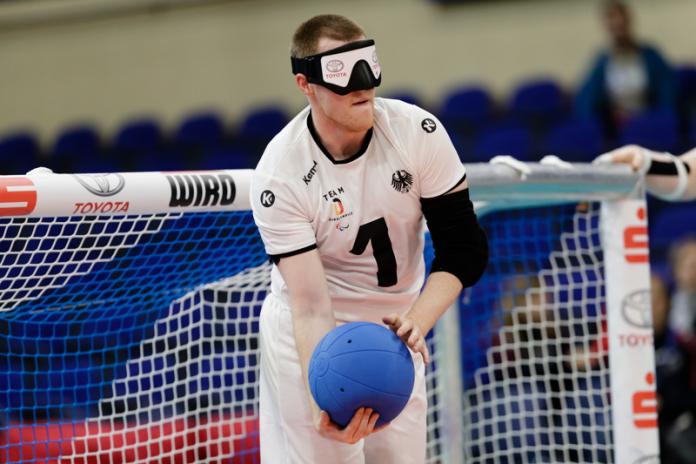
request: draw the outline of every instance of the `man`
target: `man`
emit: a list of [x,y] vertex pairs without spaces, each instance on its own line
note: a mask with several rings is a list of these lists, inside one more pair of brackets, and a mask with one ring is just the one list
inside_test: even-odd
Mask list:
[[626,122],[635,115],[648,110],[661,110],[674,112],[676,107],[676,88],[672,69],[664,58],[655,47],[639,41],[633,33],[631,12],[624,2],[617,0],[607,0],[602,7],[603,19],[611,43],[607,49],[600,51],[587,76],[581,86],[576,99],[576,112],[579,117],[594,120],[600,119],[610,135],[616,134]]
[[696,147],[678,157],[668,153],[660,153],[635,145],[628,145],[599,156],[594,163],[622,163],[630,165],[633,170],[647,176],[646,183],[648,191],[659,198],[666,200],[690,200],[696,198]]
[[[272,287],[261,312],[260,430],[262,459],[268,463],[422,463],[425,459],[427,401],[423,369],[429,355],[424,337],[465,286],[474,285],[487,264],[488,248],[469,199],[465,171],[443,127],[431,114],[403,102],[375,98],[375,87],[381,83],[381,70],[374,44],[357,24],[341,16],[321,15],[304,22],[295,32],[290,53],[296,85],[310,103],[270,142],[254,174],[251,191],[253,215],[272,261]],[[379,414],[363,407],[343,430],[333,423],[327,413],[319,410],[309,392],[307,377],[309,359],[317,342],[340,322],[367,321],[387,324],[411,348],[416,366],[416,384],[404,412],[382,430],[374,429]],[[430,275],[424,287],[423,216],[431,232],[436,255]]]

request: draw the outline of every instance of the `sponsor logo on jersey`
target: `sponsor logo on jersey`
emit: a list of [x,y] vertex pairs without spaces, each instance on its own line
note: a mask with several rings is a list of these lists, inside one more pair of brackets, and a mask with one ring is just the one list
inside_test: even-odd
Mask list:
[[207,174],[187,173],[185,174],[169,174],[165,175],[171,187],[170,207],[207,206],[227,206],[234,202],[236,195],[236,186],[232,177],[227,174]]
[[313,164],[312,166],[305,176],[303,176],[303,180],[306,185],[309,185],[315,175],[317,171],[317,162],[313,160]]
[[260,200],[261,204],[265,207],[270,207],[274,204],[275,200],[275,196],[273,192],[269,190],[265,190],[261,193]]
[[338,216],[342,215],[345,211],[345,209],[342,202],[339,198],[334,198],[332,201],[333,203],[335,215]]
[[76,174],[72,176],[86,189],[90,192],[95,195],[104,197],[113,196],[119,193],[125,187],[125,179],[121,174],[115,173],[110,173],[108,174]]
[[348,218],[353,215],[353,211],[346,211],[346,208],[341,198],[337,196],[337,191],[343,193],[344,191],[343,187],[339,187],[336,191],[331,190],[324,196],[327,201],[330,197],[333,210],[333,217],[328,218],[330,222],[335,222],[335,229],[341,232],[349,228],[350,224]]
[[4,177],[0,179],[0,216],[7,216],[26,215],[31,213],[35,208],[37,201],[37,191],[32,181],[26,177]]
[[321,195],[325,201],[329,201],[329,200],[339,196],[339,194],[341,194],[345,193],[344,188],[341,186],[337,187],[339,188],[329,190],[325,193]]
[[413,183],[413,177],[410,173],[405,170],[399,170],[392,174],[391,184],[393,188],[397,191],[401,193],[408,193],[410,190]]
[[422,120],[421,125],[422,129],[427,133],[432,133],[436,130],[437,126],[434,120],[430,118],[426,118]]

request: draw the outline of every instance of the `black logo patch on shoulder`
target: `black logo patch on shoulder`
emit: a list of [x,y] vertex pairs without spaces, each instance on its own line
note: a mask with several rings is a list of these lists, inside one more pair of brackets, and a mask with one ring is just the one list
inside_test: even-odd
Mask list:
[[261,193],[260,200],[261,204],[265,207],[270,207],[274,204],[275,200],[275,196],[273,192],[269,190],[265,190]]
[[397,191],[401,193],[408,193],[410,190],[413,183],[413,177],[408,171],[404,170],[399,170],[393,173],[391,183],[393,188]]
[[426,118],[422,120],[421,125],[422,128],[425,132],[430,133],[434,132],[437,128],[437,126],[434,120],[430,118]]

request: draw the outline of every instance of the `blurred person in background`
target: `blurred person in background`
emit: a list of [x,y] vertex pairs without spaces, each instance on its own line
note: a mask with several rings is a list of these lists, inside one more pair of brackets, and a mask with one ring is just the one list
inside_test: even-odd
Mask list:
[[672,299],[672,309],[669,321],[670,328],[676,332],[679,336],[685,339],[692,339],[696,333],[696,237],[691,236],[673,245],[670,251],[670,258],[676,287]]
[[693,358],[686,346],[680,343],[677,334],[670,327],[668,323],[670,316],[672,303],[668,286],[664,279],[657,273],[652,273],[651,280],[652,321],[653,323],[659,418],[659,428],[661,459],[662,464],[686,464],[694,462],[688,443],[694,439],[696,429],[686,424],[692,423],[696,409],[696,390],[691,378],[693,374],[692,362]]
[[624,2],[617,0],[610,0],[604,3],[602,10],[603,18],[610,40],[608,49],[600,51],[581,86],[575,102],[576,115],[582,119],[598,120],[602,123],[610,136],[616,135],[618,129],[633,116],[647,110],[657,110],[676,111],[676,91],[674,75],[672,69],[657,49],[636,39],[633,33],[631,12]]

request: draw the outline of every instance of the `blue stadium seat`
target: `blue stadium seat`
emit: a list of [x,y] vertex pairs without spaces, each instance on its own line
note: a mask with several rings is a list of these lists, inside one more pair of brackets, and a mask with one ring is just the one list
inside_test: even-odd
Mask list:
[[473,155],[476,161],[485,162],[498,155],[509,155],[523,161],[530,161],[532,156],[532,136],[527,128],[510,126],[512,127],[495,127],[484,131],[474,143],[473,148]]
[[101,152],[100,139],[96,128],[89,124],[85,124],[67,128],[58,136],[51,151],[51,156],[47,163],[49,167],[59,172],[75,172],[80,171],[85,172],[79,166],[86,164],[90,161],[101,156]]
[[643,113],[635,117],[626,123],[620,132],[619,140],[620,144],[637,144],[653,150],[674,152],[679,149],[679,127],[677,118],[675,114],[671,112],[659,111]]
[[650,244],[651,252],[654,251],[657,256],[664,256],[669,248],[674,242],[679,240],[688,236],[696,236],[696,204],[692,202],[690,203],[674,205],[664,208],[655,215],[654,219],[650,225]]
[[685,65],[677,68],[675,72],[676,74],[678,89],[680,98],[684,98],[693,103],[696,98],[696,65]]
[[116,152],[132,154],[135,153],[142,153],[159,149],[163,141],[161,128],[156,120],[152,119],[141,119],[126,123],[119,129],[113,140],[112,147]]
[[565,101],[563,92],[560,86],[554,81],[550,79],[539,79],[524,82],[515,88],[510,102],[508,111],[511,117],[518,122],[526,124],[533,127],[544,126],[556,121],[563,117],[565,112]]
[[489,122],[493,115],[493,108],[492,99],[489,93],[485,88],[476,86],[468,86],[455,89],[448,93],[445,97],[439,112],[439,117],[449,132],[470,132],[478,129]]
[[100,143],[98,134],[95,128],[89,125],[81,125],[69,128],[63,131],[56,140],[52,151],[52,155],[60,158],[66,157],[71,158],[75,157],[80,158],[86,158],[100,152]]
[[587,121],[580,122],[570,121],[554,127],[550,130],[542,144],[542,154],[551,154],[559,156],[562,160],[580,162],[589,162],[604,151],[604,144],[602,134],[599,126],[595,123]]
[[38,157],[39,153],[39,149],[37,141],[33,134],[26,132],[21,132],[5,136],[0,141],[0,174],[23,174],[37,166],[39,162]]
[[203,158],[196,165],[196,169],[210,170],[219,169],[252,169],[256,167],[259,157],[250,152],[242,147],[236,146],[228,146],[214,149],[204,154]]
[[174,140],[175,145],[179,148],[188,151],[199,151],[212,148],[221,145],[224,141],[225,133],[223,120],[221,116],[213,112],[194,114],[182,121],[175,133]]
[[141,154],[135,157],[133,167],[134,171],[179,171],[189,169],[188,162],[183,154],[176,150],[158,150]]
[[257,108],[248,113],[243,119],[239,126],[238,133],[238,140],[248,149],[260,154],[271,139],[288,123],[289,119],[286,112],[283,108],[276,106],[266,106]]
[[74,165],[70,172],[79,173],[106,173],[123,171],[123,166],[118,163],[113,159],[107,158],[99,154],[94,156],[80,160],[77,164]]
[[450,130],[447,128],[449,137],[459,156],[459,157],[462,162],[474,162],[473,157],[471,153],[470,140],[459,133],[455,131]]

